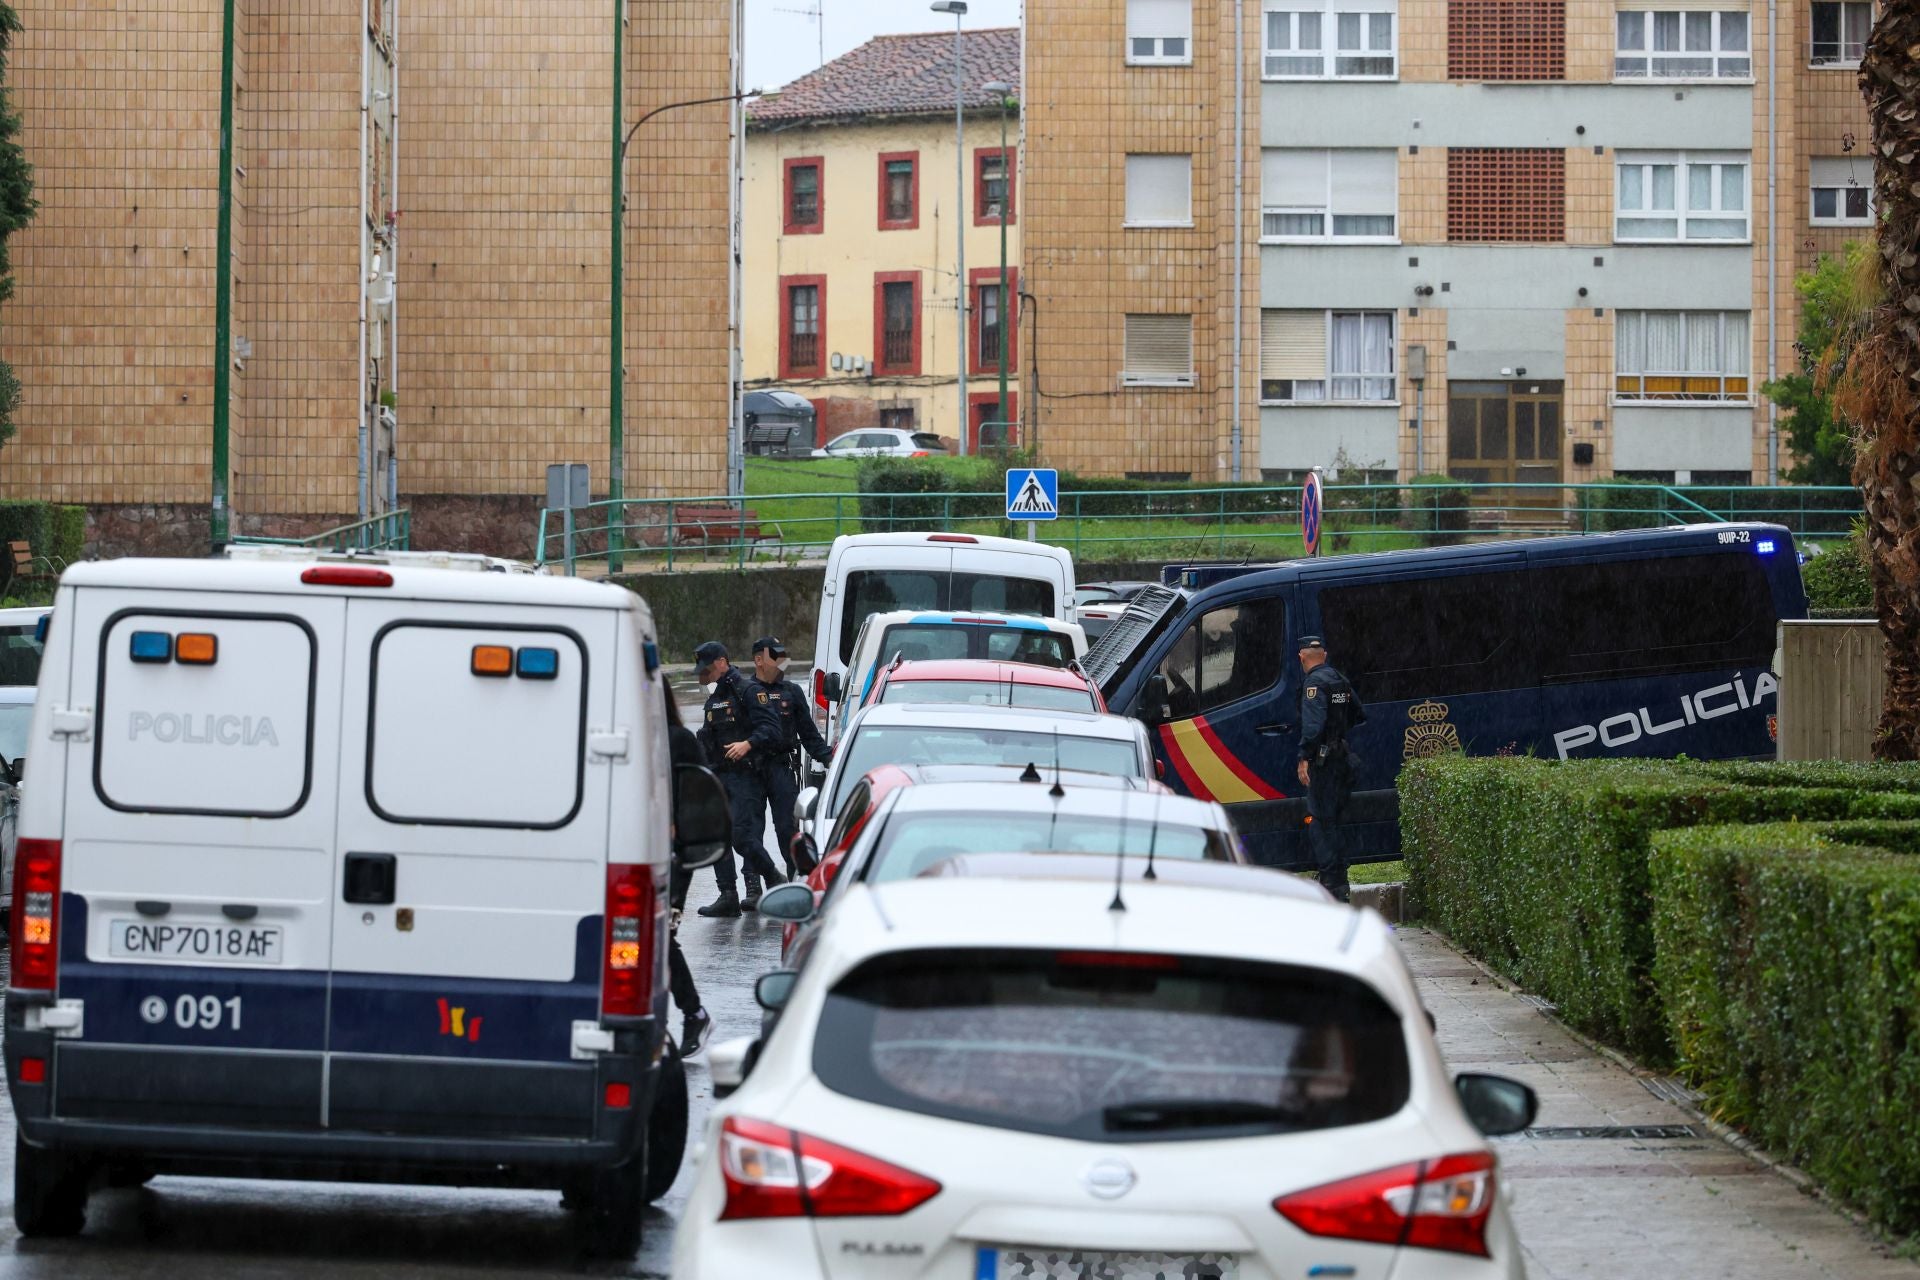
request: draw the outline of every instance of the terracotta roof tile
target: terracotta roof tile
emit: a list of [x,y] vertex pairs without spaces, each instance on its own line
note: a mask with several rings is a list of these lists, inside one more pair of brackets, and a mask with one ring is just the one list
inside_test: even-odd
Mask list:
[[[879,115],[951,113],[954,106],[954,34],[949,31],[879,36],[789,84],[777,94],[749,103],[748,114],[754,125]],[[997,80],[1019,86],[1021,42],[1018,27],[965,31],[960,39],[964,102],[968,109],[997,107],[997,99],[979,86]]]

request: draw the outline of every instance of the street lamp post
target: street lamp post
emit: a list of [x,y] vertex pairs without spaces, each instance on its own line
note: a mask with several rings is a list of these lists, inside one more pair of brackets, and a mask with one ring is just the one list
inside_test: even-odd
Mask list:
[[1003,187],[999,210],[1000,260],[998,299],[999,348],[998,355],[998,399],[996,415],[1003,423],[1010,423],[1008,404],[1008,380],[1011,336],[1007,229],[1009,208],[1014,193],[1014,172],[1007,153],[1008,107],[1015,87],[1003,81],[991,81],[981,87],[999,98],[1001,111],[1000,158]]
[[966,362],[967,346],[965,240],[965,178],[963,117],[964,89],[961,54],[962,20],[968,11],[967,0],[932,0],[932,12],[953,14],[956,20],[954,50],[956,179],[955,225],[957,250],[956,254],[957,382],[959,406],[958,452],[962,457],[968,453],[968,415]]

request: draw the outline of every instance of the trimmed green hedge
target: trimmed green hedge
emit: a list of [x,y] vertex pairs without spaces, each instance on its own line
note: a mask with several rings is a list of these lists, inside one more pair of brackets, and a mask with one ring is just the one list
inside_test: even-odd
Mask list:
[[1777,785],[1745,785],[1692,761],[1546,761],[1523,758],[1450,757],[1411,761],[1400,776],[1401,826],[1411,911],[1531,990],[1553,1000],[1570,1024],[1658,1064],[1671,1059],[1665,1016],[1651,978],[1654,953],[1648,860],[1654,834],[1668,828],[1791,820],[1920,819],[1920,794],[1862,787],[1822,768],[1797,773],[1789,766]]
[[1405,493],[1404,528],[1424,534],[1429,545],[1451,545],[1462,541],[1469,527],[1470,491],[1445,474],[1428,474],[1414,477]]
[[1715,1113],[1805,1169],[1826,1188],[1896,1234],[1920,1232],[1920,941],[1920,828],[1912,824],[1837,824],[1828,826],[1709,827],[1658,835],[1651,865],[1657,958],[1655,971],[1673,1041],[1686,1074],[1703,1088]]
[[1871,610],[1874,605],[1872,586],[1863,538],[1850,537],[1844,540],[1826,543],[1821,554],[1811,557],[1802,568],[1802,580],[1809,599],[1809,610]]

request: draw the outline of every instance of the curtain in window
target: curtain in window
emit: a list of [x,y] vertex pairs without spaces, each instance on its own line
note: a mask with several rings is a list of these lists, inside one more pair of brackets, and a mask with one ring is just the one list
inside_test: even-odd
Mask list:
[[1686,363],[1680,367],[1689,372],[1718,372],[1720,368],[1720,330],[1718,313],[1686,313],[1684,318],[1686,333]]
[[1637,375],[1645,372],[1645,313],[1622,311],[1616,314],[1616,373]]
[[1644,358],[1642,372],[1677,372],[1686,369],[1683,317],[1681,313],[1673,312],[1644,312],[1645,341]]
[[[1750,333],[1750,319],[1748,313],[1725,313],[1724,318],[1724,350],[1722,368],[1729,378],[1746,378],[1750,371],[1751,346]],[[1744,393],[1744,385],[1739,389]]]

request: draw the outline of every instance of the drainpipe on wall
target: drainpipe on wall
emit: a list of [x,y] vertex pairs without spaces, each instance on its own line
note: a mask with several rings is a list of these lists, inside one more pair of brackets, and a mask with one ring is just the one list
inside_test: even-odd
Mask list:
[[[396,220],[388,242],[395,282],[388,310],[387,326],[390,348],[387,387],[394,395],[396,404],[388,458],[388,470],[385,478],[388,511],[397,510],[398,390],[398,225]],[[391,17],[389,78],[390,164],[390,184],[389,209],[398,217],[402,209],[398,187],[400,139],[400,28],[402,1],[395,0]]]
[[223,546],[230,537],[229,482],[229,447],[232,358],[232,227],[235,46],[235,0],[223,0],[222,69],[216,264],[216,322],[211,455],[210,541],[215,550]]
[[[727,449],[727,492],[731,497],[745,495],[744,452],[742,331],[743,251],[743,193],[745,98],[740,97],[730,104],[729,242],[729,339],[730,407]],[[731,52],[731,90],[736,96],[744,93],[743,27],[745,0],[735,0],[732,17]]]
[[[1776,264],[1778,248],[1777,201],[1777,46],[1778,0],[1768,0],[1768,85],[1767,89],[1768,169],[1767,194],[1768,211],[1766,364],[1769,383],[1777,378],[1777,275]],[[1770,486],[1779,484],[1778,405],[1768,400],[1767,481]]]
[[369,403],[367,371],[368,367],[369,290],[372,283],[367,249],[369,236],[367,221],[369,212],[367,184],[364,179],[368,165],[368,135],[371,128],[371,67],[372,53],[367,35],[370,25],[370,4],[379,0],[362,0],[362,18],[359,41],[362,70],[359,158],[361,218],[359,222],[359,324],[356,393],[358,423],[357,496],[357,518],[364,520],[371,514],[370,478],[375,406]]
[[1232,213],[1234,228],[1234,260],[1232,314],[1232,402],[1230,479],[1236,483],[1242,479],[1243,413],[1242,356],[1244,308],[1244,264],[1245,96],[1244,22],[1246,0],[1235,0],[1235,45],[1233,75],[1235,88],[1234,165]]
[[611,200],[611,264],[609,498],[615,504],[609,508],[608,535],[608,572],[619,573],[623,546],[624,414],[624,273],[623,225],[624,221],[623,154],[624,35],[626,0],[614,0]]

